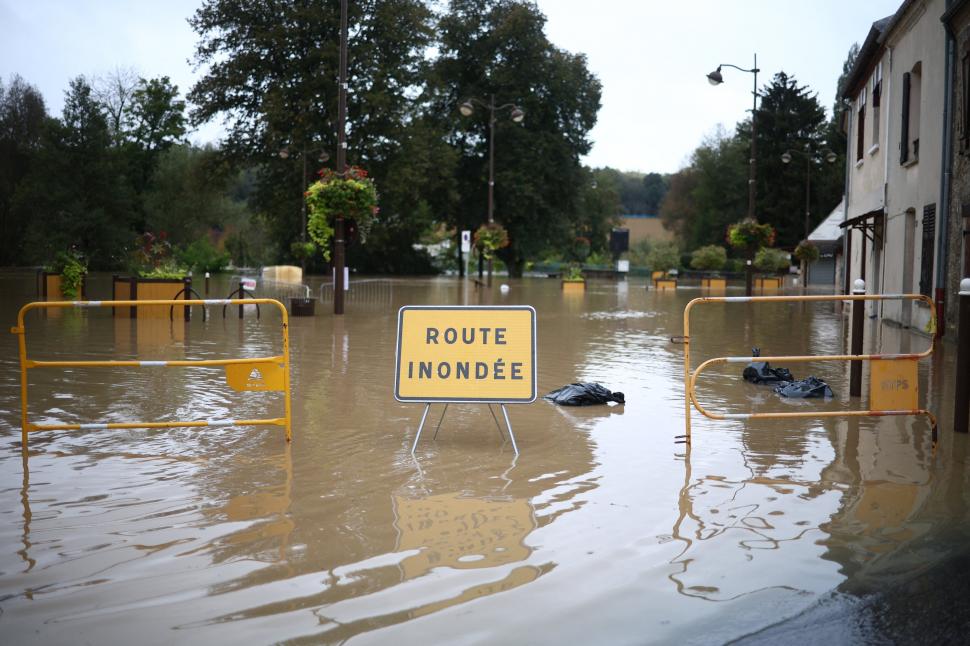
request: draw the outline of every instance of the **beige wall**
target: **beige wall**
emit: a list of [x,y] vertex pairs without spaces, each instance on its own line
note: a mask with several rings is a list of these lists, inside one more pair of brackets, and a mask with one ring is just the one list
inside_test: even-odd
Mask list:
[[620,226],[629,229],[630,233],[630,244],[632,245],[641,240],[648,239],[656,241],[668,241],[674,239],[674,234],[663,227],[661,218],[657,217],[622,217]]
[[[851,267],[852,280],[860,276],[862,262],[866,263],[867,292],[911,293],[919,291],[923,208],[936,203],[939,223],[940,165],[943,135],[942,111],[944,84],[945,33],[940,18],[945,9],[945,0],[926,0],[911,3],[904,14],[895,18],[891,30],[883,36],[885,49],[880,58],[882,66],[882,93],[878,146],[872,145],[873,114],[871,88],[866,101],[865,150],[861,161],[857,161],[856,136],[859,92],[854,96],[848,142],[849,177],[847,219],[878,209],[884,209],[885,217],[882,240],[867,243],[866,258],[861,258],[861,233],[853,232]],[[900,164],[900,151],[903,73],[912,72],[918,62],[920,66],[919,105],[910,103],[910,140],[918,134],[920,140],[918,160]],[[928,309],[897,301],[869,305],[869,312],[907,325],[925,327],[929,316]],[[868,79],[865,87],[872,88]]]

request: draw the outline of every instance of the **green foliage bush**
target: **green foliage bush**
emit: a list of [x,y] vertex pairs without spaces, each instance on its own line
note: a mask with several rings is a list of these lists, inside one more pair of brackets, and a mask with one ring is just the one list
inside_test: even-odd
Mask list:
[[726,240],[735,250],[750,252],[765,247],[769,247],[774,244],[775,236],[775,229],[770,224],[762,224],[750,219],[744,219],[728,227]]
[[759,271],[773,273],[787,270],[790,265],[790,261],[789,254],[781,250],[768,247],[762,247],[757,253],[754,259],[754,265]]
[[474,234],[473,239],[475,248],[482,254],[485,259],[490,259],[494,257],[496,251],[509,246],[510,242],[507,230],[499,224],[494,222],[482,225]]
[[665,271],[678,268],[680,264],[680,253],[677,244],[673,242],[656,242],[652,247],[646,258],[646,264],[651,270],[658,271]]
[[690,267],[694,269],[701,270],[717,271],[723,269],[727,261],[727,253],[724,247],[717,245],[708,245],[696,249],[691,255]]
[[226,252],[221,252],[214,247],[208,239],[200,238],[176,253],[179,263],[185,267],[195,272],[203,272],[218,273],[224,271],[230,261],[230,255]]
[[630,245],[630,249],[627,253],[631,266],[638,267],[644,267],[648,266],[648,257],[653,245],[649,239],[643,239],[635,242]]
[[329,260],[330,250],[330,241],[334,233],[333,222],[338,216],[356,221],[361,240],[365,239],[378,213],[378,197],[375,183],[362,168],[351,166],[342,176],[328,169],[320,171],[321,179],[310,186],[306,193],[306,200],[309,213],[308,230],[313,240],[321,250],[325,259]]
[[64,298],[68,300],[76,300],[81,290],[81,286],[87,271],[87,264],[81,253],[74,249],[58,252],[52,262],[44,267],[47,272],[61,275],[61,291]]

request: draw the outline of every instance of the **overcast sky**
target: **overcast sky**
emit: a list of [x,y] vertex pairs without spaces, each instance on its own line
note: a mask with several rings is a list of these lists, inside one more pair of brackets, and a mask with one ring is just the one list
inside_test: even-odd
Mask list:
[[[830,111],[837,79],[850,44],[863,41],[872,22],[894,12],[901,0],[696,0],[692,2],[640,0],[537,0],[548,19],[546,34],[561,49],[587,54],[589,68],[603,83],[602,109],[591,135],[594,145],[585,162],[593,166],[610,166],[626,170],[673,172],[684,165],[693,149],[721,123],[730,130],[751,106],[752,76],[725,68],[723,86],[711,87],[704,76],[722,62],[750,68],[757,51],[760,86],[781,69],[817,91],[821,103]],[[51,113],[60,114],[68,80],[78,75],[95,76],[119,67],[134,67],[144,78],[168,75],[184,94],[198,76],[189,62],[197,39],[186,22],[200,0],[0,0],[0,75],[6,83],[16,73],[40,89]],[[192,135],[193,142],[219,139],[219,124],[210,124]]]

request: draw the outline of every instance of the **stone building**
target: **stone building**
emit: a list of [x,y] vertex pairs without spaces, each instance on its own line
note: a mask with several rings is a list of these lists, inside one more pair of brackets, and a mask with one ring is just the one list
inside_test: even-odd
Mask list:
[[956,302],[960,278],[970,276],[970,254],[966,248],[967,236],[970,231],[970,0],[961,0],[950,4],[942,19],[947,35],[949,59],[950,85],[948,113],[949,117],[949,167],[946,171],[949,181],[949,191],[946,202],[948,217],[947,229],[945,290],[947,299],[951,305],[946,308],[945,320],[947,329],[953,330],[957,323],[958,308]]

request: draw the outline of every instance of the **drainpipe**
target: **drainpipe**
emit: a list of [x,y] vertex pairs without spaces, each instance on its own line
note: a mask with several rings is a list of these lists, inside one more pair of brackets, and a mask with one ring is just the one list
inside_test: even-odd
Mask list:
[[[940,186],[940,210],[937,234],[938,244],[935,299],[937,311],[937,323],[936,338],[942,337],[945,329],[945,318],[946,270],[948,259],[949,188],[951,183],[952,165],[952,144],[950,114],[953,84],[953,69],[951,61],[955,45],[955,36],[948,24],[944,21],[945,41],[943,125],[943,138]],[[948,0],[946,4],[947,9],[952,3]]]
[[[851,171],[852,135],[854,124],[851,114],[848,120],[849,127],[847,134],[847,140],[845,160],[845,171],[843,203],[844,203],[843,216],[843,222],[848,221]],[[850,242],[851,228],[845,227],[843,235],[843,261],[842,265],[843,271],[843,294],[848,294],[851,277],[851,246]],[[843,114],[848,107],[845,97],[842,99]]]

